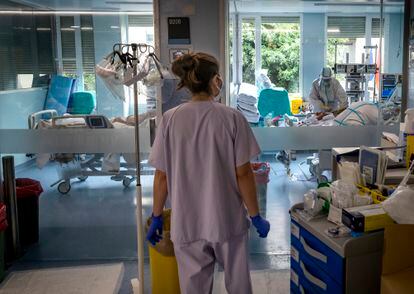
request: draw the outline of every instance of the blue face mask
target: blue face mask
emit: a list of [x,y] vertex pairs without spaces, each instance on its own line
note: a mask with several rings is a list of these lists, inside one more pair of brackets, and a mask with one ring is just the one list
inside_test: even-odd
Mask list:
[[221,98],[221,94],[223,87],[224,86],[221,86],[219,91],[217,95],[214,97],[214,101],[219,102],[220,102],[222,97]]
[[221,95],[223,87],[223,82],[219,76],[220,81],[221,81],[218,86],[219,87],[219,91],[217,95],[214,97],[214,101],[219,102],[221,99],[222,98]]

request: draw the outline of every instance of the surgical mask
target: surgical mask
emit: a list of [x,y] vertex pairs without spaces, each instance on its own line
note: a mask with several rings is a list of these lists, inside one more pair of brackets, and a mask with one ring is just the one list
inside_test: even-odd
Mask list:
[[216,102],[220,102],[222,97],[221,98],[221,94],[223,87],[223,86],[222,84],[218,93],[214,98],[215,103]]
[[218,94],[214,97],[214,101],[217,102],[219,102],[221,99],[222,98],[221,95],[223,88],[223,82],[220,77],[220,81],[221,81],[219,90]]

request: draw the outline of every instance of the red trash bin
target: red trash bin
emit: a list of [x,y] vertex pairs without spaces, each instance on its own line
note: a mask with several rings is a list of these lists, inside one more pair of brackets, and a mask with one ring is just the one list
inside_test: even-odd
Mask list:
[[256,184],[257,194],[259,205],[259,210],[261,215],[265,217],[266,215],[267,192],[267,184],[269,181],[270,168],[270,164],[267,162],[256,162],[251,164],[255,177]]
[[5,274],[6,263],[5,260],[5,231],[8,226],[7,219],[7,215],[6,208],[5,204],[0,202],[0,282],[4,280]]
[[40,182],[32,179],[26,178],[17,178],[16,181],[16,191],[18,215],[19,235],[21,246],[26,247],[33,244],[38,242],[39,238],[39,197],[43,191],[43,189]]

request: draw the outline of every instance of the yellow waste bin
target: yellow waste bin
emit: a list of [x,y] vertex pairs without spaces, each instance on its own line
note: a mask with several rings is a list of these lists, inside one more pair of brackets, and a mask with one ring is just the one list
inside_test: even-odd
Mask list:
[[[170,238],[170,229],[171,209],[163,211],[163,239],[154,246],[149,243],[150,268],[152,293],[155,294],[179,294],[180,290],[178,272],[178,267],[174,253],[173,244]],[[148,229],[151,222],[151,218],[149,218],[146,224],[146,228]]]
[[295,95],[290,99],[290,103],[291,109],[292,114],[299,114],[302,106],[303,104],[303,100],[300,96],[296,95]]

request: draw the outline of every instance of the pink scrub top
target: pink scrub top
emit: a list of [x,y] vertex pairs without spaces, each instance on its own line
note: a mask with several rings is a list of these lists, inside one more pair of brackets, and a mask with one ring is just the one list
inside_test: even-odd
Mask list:
[[168,186],[168,191],[172,207],[171,239],[175,244],[180,244],[203,240],[211,242],[224,242],[233,237],[246,232],[249,226],[247,211],[242,201],[238,186],[235,168],[244,165],[261,152],[247,121],[239,111],[211,101],[185,103],[166,112],[159,126],[149,159],[150,165],[166,173]]

